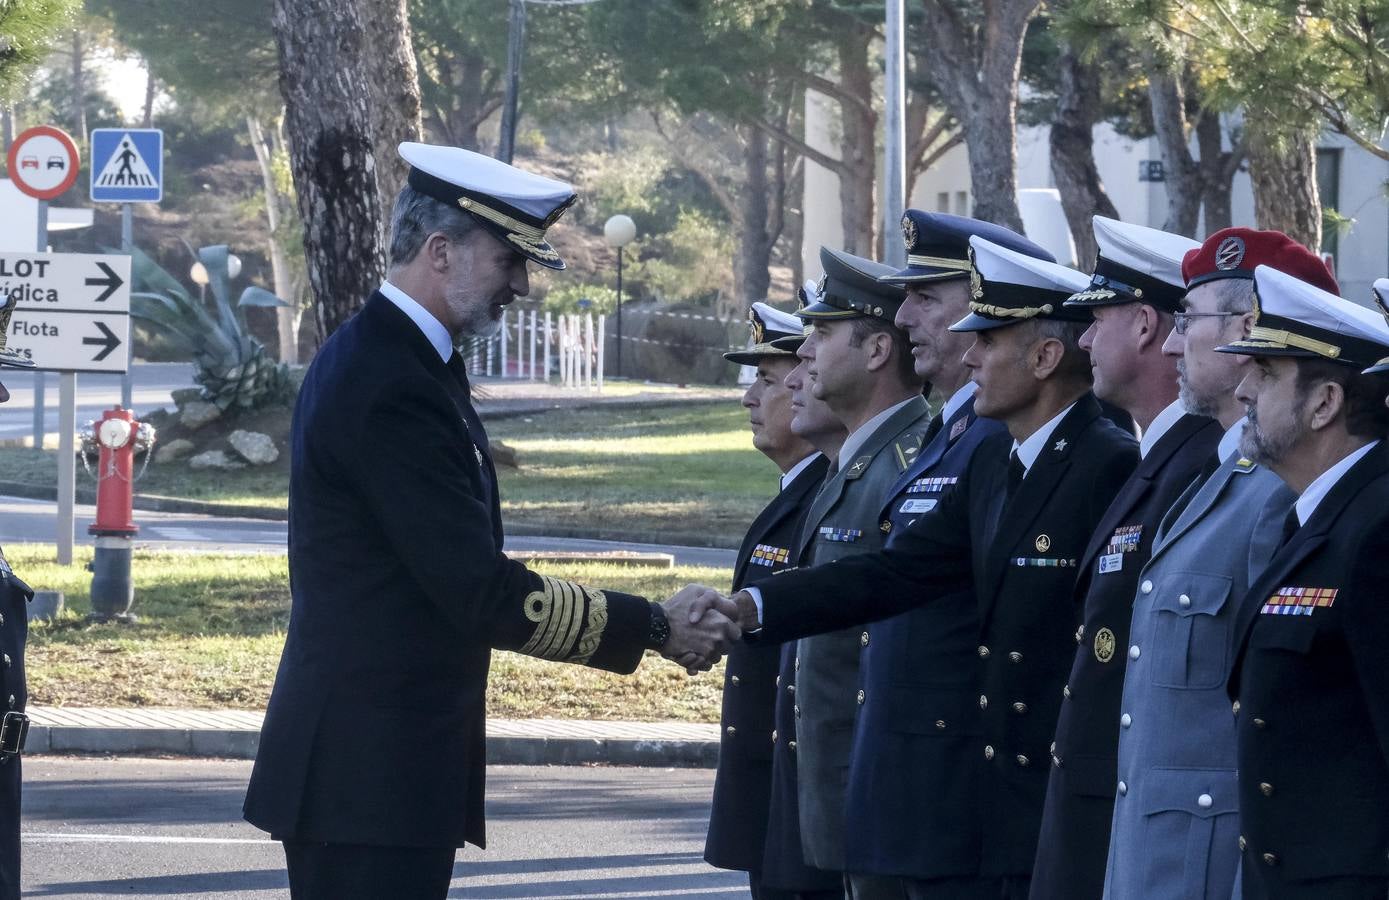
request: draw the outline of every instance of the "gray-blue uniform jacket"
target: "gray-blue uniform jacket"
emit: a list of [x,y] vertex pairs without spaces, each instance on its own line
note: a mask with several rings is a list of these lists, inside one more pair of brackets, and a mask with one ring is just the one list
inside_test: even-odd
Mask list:
[[1235,762],[1235,720],[1225,690],[1231,632],[1239,600],[1269,560],[1294,496],[1274,473],[1231,454],[1205,481],[1193,485],[1173,506],[1159,528],[1151,560],[1142,572],[1134,605],[1129,646],[1114,649],[1129,654],[1119,720],[1118,782],[1105,883],[1107,900],[1150,900],[1230,897],[1238,861]]
[[[800,821],[805,862],[818,869],[844,871],[844,802],[853,726],[859,704],[858,675],[861,629],[854,628],[802,639],[797,643],[797,717]],[[801,534],[801,565],[819,565],[881,548],[887,535],[880,527],[879,516],[883,495],[914,460],[931,417],[925,399],[917,395],[900,407],[872,432],[851,459],[841,457],[839,470],[812,503]],[[853,603],[853,596],[844,596],[844,602]]]

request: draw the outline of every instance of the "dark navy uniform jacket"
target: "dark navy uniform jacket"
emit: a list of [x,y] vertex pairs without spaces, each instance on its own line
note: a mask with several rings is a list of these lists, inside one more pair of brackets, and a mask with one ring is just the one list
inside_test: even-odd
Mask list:
[[1184,414],[1160,437],[1121,489],[1095,531],[1081,561],[1076,595],[1082,604],[1083,617],[1050,759],[1052,765],[1030,895],[1035,900],[1098,900],[1102,897],[1116,782],[1120,706],[1133,605],[1139,574],[1151,555],[1153,539],[1164,514],[1213,457],[1223,432],[1217,421]]
[[[11,569],[0,551],[0,713],[24,711],[27,699],[24,665],[24,652],[27,635],[27,603],[34,593]],[[18,900],[20,893],[20,855],[21,757],[15,756],[6,760],[0,758],[0,900]]]
[[[972,706],[977,675],[978,606],[972,589],[963,588],[896,617],[867,625],[861,639],[860,684],[865,696],[855,725],[846,802],[846,865],[850,872],[926,879],[976,874],[979,862],[978,790],[978,716]],[[943,423],[938,418],[921,453],[890,491],[880,517],[891,535],[931,511],[964,473],[971,456],[983,441],[1004,431],[1002,423],[975,415],[971,397]],[[970,704],[961,717],[958,703]],[[948,712],[942,704],[957,704]]]
[[939,691],[932,729],[979,728],[975,749],[982,763],[980,806],[982,829],[980,874],[986,877],[1029,876],[1033,864],[1049,766],[1049,748],[1059,712],[1062,686],[1071,664],[1080,611],[1074,595],[1077,566],[1100,518],[1139,460],[1136,441],[1103,417],[1099,402],[1088,392],[1061,419],[1014,496],[1005,505],[1011,437],[1005,433],[989,438],[975,452],[962,479],[935,508],[907,528],[893,533],[882,551],[839,560],[832,565],[790,572],[759,586],[764,598],[763,640],[779,640],[889,617],[969,589],[975,592],[979,619],[976,678]]
[[1237,706],[1239,818],[1244,899],[1382,900],[1389,892],[1389,637],[1389,593],[1386,589],[1385,561],[1389,559],[1389,444],[1382,442],[1349,468],[1280,551],[1243,599],[1236,620],[1229,691]]
[[[731,647],[726,661],[721,726],[721,745],[704,859],[719,868],[758,872],[762,871],[772,787],[774,712],[781,647],[740,644]],[[793,565],[797,537],[807,509],[825,479],[830,461],[819,454],[761,512],[748,531],[737,556],[733,582],[734,590],[759,582]]]
[[416,324],[378,292],[319,350],[300,391],[293,420],[289,537],[292,607],[286,643],[269,704],[244,809],[247,820],[279,838],[365,845],[436,847],[484,844],[485,692],[492,647],[625,673],[637,668],[650,630],[649,603],[631,595],[599,591],[536,575],[505,556],[497,485],[486,439],[457,354],[447,366]]

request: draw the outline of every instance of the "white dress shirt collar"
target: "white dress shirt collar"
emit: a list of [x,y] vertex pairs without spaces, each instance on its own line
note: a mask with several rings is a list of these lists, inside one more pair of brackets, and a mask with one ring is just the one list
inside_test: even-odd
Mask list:
[[810,465],[822,455],[816,450],[797,463],[790,469],[780,476],[780,489],[784,490]]
[[1050,436],[1061,421],[1074,407],[1074,403],[1065,408],[1021,443],[1014,440],[1012,451],[1016,452],[1026,471],[1030,470],[1046,445]]
[[446,364],[453,353],[453,345],[447,330],[442,323],[415,300],[398,287],[385,280],[380,287],[380,293],[388,299],[410,318],[421,331]]
[[1300,525],[1305,525],[1319,504],[1346,473],[1362,458],[1379,444],[1380,440],[1375,440],[1351,453],[1318,476],[1303,492],[1296,501],[1295,507]]
[[852,462],[857,453],[878,428],[900,409],[918,398],[911,397],[883,410],[858,428],[847,437],[837,457],[841,468]]
[[1185,413],[1185,409],[1180,400],[1176,400],[1163,409],[1144,432],[1140,441],[1140,456],[1145,459],[1156,444]]
[[1227,461],[1239,451],[1239,445],[1247,418],[1242,417],[1226,431],[1219,442],[1217,450],[1219,458],[1222,463]]
[[955,392],[946,402],[942,409],[941,416],[942,423],[948,423],[951,419],[968,400],[973,397],[977,389],[977,383],[970,380]]

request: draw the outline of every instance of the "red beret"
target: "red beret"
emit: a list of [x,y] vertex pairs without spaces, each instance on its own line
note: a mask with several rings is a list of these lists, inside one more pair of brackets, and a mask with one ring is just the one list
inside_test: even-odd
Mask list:
[[1198,248],[1187,252],[1183,259],[1182,274],[1189,289],[1205,282],[1223,278],[1243,278],[1252,280],[1257,266],[1266,265],[1314,286],[1339,296],[1340,292],[1337,281],[1320,257],[1282,232],[1257,230],[1245,228],[1227,228],[1213,234]]

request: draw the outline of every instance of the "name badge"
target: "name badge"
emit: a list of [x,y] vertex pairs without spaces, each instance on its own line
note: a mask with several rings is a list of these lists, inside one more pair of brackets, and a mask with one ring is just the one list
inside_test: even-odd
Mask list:
[[1113,553],[1099,557],[1098,574],[1106,574],[1121,571],[1123,567],[1124,553]]
[[928,500],[920,499],[907,499],[899,509],[899,512],[908,514],[929,512],[936,507],[938,501],[933,499]]

